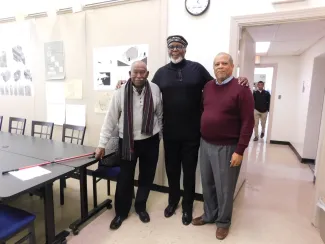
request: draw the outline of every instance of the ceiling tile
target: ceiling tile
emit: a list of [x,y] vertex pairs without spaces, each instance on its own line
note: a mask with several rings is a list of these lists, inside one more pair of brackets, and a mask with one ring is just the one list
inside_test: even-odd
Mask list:
[[281,54],[283,55],[287,53],[289,53],[292,55],[299,55],[312,45],[315,43],[311,40],[305,40],[307,41],[303,41],[283,42],[272,42],[269,49],[268,54],[268,55],[272,55],[277,54],[277,55]]
[[271,25],[267,26],[260,26],[248,27],[246,28],[249,33],[254,40],[255,42],[272,41],[278,28],[278,25]]
[[286,41],[307,40],[317,40],[323,36],[324,36],[325,32],[325,22],[321,21],[314,21],[312,22],[300,22],[284,24],[279,25],[279,28],[276,34],[274,41]]

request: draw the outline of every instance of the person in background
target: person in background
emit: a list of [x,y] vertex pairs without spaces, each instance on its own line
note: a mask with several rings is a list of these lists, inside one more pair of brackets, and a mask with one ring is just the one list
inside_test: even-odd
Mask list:
[[[164,216],[167,218],[172,216],[175,212],[181,197],[180,183],[181,169],[183,169],[183,188],[184,190],[182,202],[183,213],[181,222],[185,225],[189,225],[192,220],[192,216],[193,204],[195,196],[195,185],[196,171],[198,159],[198,153],[200,145],[200,127],[202,91],[205,84],[213,78],[205,68],[199,63],[185,59],[188,42],[183,36],[177,35],[172,35],[167,38],[167,46],[170,59],[170,63],[158,69],[153,78],[152,82],[158,85],[162,93],[163,107],[163,117],[164,127],[163,136],[164,144],[166,169],[169,187],[169,194],[168,205],[164,211]],[[240,78],[236,81],[244,86],[248,84],[247,78]]]
[[224,239],[228,234],[232,216],[233,206],[233,199],[238,177],[239,175],[244,152],[248,145],[253,131],[254,123],[254,102],[252,93],[250,89],[244,86],[240,86],[237,79],[232,76],[233,68],[234,67],[232,57],[226,53],[220,53],[215,57],[214,64],[214,72],[217,79],[209,81],[204,88],[203,95],[203,112],[201,120],[201,130],[200,165],[204,204],[204,214],[200,217],[193,219],[192,225],[203,225],[207,223],[216,223],[217,227],[216,234],[216,238],[220,240]]
[[118,124],[119,130],[119,153],[121,157],[120,168],[120,172],[118,176],[115,198],[115,207],[116,215],[109,227],[114,230],[119,228],[124,220],[128,217],[132,202],[132,198],[134,190],[134,177],[137,160],[139,159],[139,187],[136,195],[135,204],[135,209],[141,221],[145,223],[150,222],[150,217],[146,210],[146,204],[155,175],[159,152],[159,146],[162,130],[162,107],[161,94],[159,88],[156,84],[152,83],[147,80],[148,74],[147,67],[145,63],[141,61],[137,61],[132,64],[130,74],[130,78],[127,83],[122,85],[120,89],[116,90],[113,96],[101,130],[98,148],[96,150],[96,158],[101,159],[105,154],[105,147],[112,135],[114,129]]
[[255,134],[254,141],[258,141],[258,135],[259,137],[258,129],[260,120],[262,129],[260,137],[264,139],[265,132],[265,128],[268,114],[270,107],[270,102],[271,96],[269,92],[265,90],[264,89],[264,82],[260,80],[257,84],[257,88],[253,93],[255,104],[254,117],[255,121],[254,134]]

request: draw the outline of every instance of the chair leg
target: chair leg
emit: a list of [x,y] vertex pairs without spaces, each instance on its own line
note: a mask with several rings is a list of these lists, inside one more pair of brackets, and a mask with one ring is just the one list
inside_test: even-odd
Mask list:
[[60,181],[60,205],[64,205],[64,180],[66,180],[61,178]]
[[93,176],[93,204],[95,209],[97,206],[97,185],[96,178],[97,177]]
[[66,178],[64,178],[63,183],[63,187],[66,188],[67,187],[66,182]]
[[110,192],[110,180],[107,180],[107,195],[110,196],[111,195]]
[[135,191],[134,189],[132,198],[135,199]]
[[34,221],[29,227],[29,228],[28,230],[30,235],[29,236],[29,244],[36,244],[36,239],[35,230],[35,226]]

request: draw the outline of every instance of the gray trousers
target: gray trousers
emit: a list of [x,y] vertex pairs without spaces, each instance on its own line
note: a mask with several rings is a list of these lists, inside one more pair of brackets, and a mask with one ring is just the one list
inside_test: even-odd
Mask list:
[[235,151],[237,145],[223,146],[218,146],[208,143],[201,138],[200,155],[200,166],[204,203],[204,211],[203,220],[209,223],[213,223],[215,222],[218,227],[226,228],[230,228],[233,208],[233,199],[237,181],[240,171],[240,166],[236,167],[230,167],[230,162],[232,155]]

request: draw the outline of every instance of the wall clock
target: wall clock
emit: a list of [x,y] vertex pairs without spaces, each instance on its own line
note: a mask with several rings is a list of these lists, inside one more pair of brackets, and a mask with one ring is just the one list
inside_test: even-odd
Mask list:
[[203,14],[209,7],[210,3],[210,0],[185,0],[185,7],[188,13],[189,13],[194,16],[198,16]]

